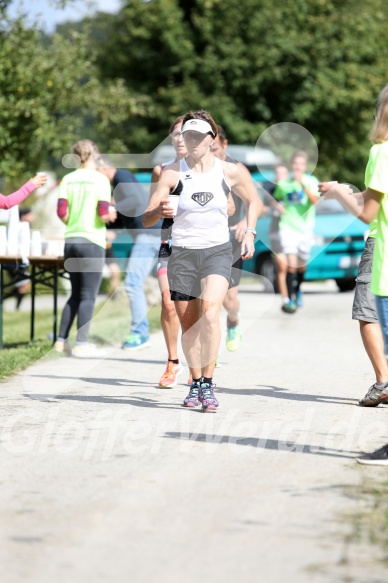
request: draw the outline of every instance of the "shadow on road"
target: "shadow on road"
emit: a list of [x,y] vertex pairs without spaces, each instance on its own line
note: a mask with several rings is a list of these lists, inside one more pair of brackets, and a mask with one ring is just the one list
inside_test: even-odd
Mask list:
[[[352,398],[321,395],[310,394],[306,393],[294,393],[285,388],[267,385],[255,385],[260,388],[246,389],[217,388],[218,393],[242,395],[250,396],[250,395],[267,397],[286,400],[319,402],[324,403],[334,403],[338,404],[341,403],[345,405],[353,405],[358,402],[357,399],[352,399]],[[264,387],[263,389],[259,387]]]
[[84,377],[62,376],[50,375],[25,375],[34,378],[49,378],[60,381],[66,379],[68,380],[81,381],[89,383],[105,385],[114,386],[120,386],[129,387],[135,385],[146,386],[144,387],[154,388],[156,383],[150,383],[148,382],[130,379],[105,378],[97,377]]
[[34,400],[38,400],[43,402],[59,400],[87,402],[94,403],[107,404],[130,405],[137,407],[165,409],[181,409],[181,406],[177,406],[172,403],[162,403],[152,399],[151,398],[137,397],[130,399],[124,398],[121,396],[100,396],[65,394],[37,394],[24,394],[23,396]]
[[173,439],[200,442],[208,443],[213,445],[224,444],[236,445],[262,449],[275,450],[292,453],[300,453],[350,459],[359,454],[359,452],[342,451],[330,448],[321,448],[315,445],[301,444],[266,438],[257,438],[206,434],[171,432],[166,432],[163,437]]

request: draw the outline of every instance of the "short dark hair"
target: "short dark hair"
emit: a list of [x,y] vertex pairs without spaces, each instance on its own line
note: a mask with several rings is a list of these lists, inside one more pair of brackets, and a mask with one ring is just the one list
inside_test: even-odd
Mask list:
[[305,151],[301,150],[297,150],[293,152],[292,158],[292,162],[297,158],[304,158],[307,163],[308,159],[308,155]]
[[201,109],[194,112],[190,112],[186,113],[183,119],[182,124],[183,125],[188,121],[192,119],[200,119],[205,121],[209,123],[212,129],[214,136],[215,137],[216,137],[218,133],[217,126],[214,120],[210,114],[205,110]]
[[226,141],[227,138],[226,137],[225,131],[223,127],[221,125],[217,124],[217,131],[219,139],[222,144]]
[[22,207],[24,208],[19,208],[19,217],[22,217],[26,215],[31,213],[32,211],[33,210],[29,207]]
[[184,115],[180,115],[182,116],[177,117],[173,123],[171,124],[169,132],[171,134],[174,130],[177,124],[182,123],[185,116]]

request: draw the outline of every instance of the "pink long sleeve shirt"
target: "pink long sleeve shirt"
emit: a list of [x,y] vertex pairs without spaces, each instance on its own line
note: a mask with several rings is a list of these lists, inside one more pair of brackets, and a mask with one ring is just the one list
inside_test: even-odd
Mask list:
[[28,195],[36,189],[36,187],[33,182],[30,180],[15,192],[7,196],[0,194],[0,209],[9,209],[14,206],[19,204],[26,199]]

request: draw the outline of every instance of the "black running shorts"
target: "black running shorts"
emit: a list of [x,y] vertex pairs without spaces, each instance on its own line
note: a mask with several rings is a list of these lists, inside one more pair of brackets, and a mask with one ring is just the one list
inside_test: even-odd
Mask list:
[[221,275],[230,281],[232,261],[232,244],[228,241],[227,243],[204,249],[190,249],[183,247],[172,247],[172,252],[168,264],[168,278],[171,296],[171,301],[187,301],[198,298],[201,294],[201,280],[210,275]]
[[232,255],[233,253],[231,276],[230,280],[229,289],[239,286],[241,278],[243,266],[243,260],[241,256],[241,243],[235,239],[232,239]]

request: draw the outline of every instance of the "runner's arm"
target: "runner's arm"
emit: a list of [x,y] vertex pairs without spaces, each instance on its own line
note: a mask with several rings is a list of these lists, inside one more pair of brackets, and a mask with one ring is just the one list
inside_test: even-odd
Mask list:
[[225,163],[225,173],[233,190],[244,202],[247,224],[247,229],[241,244],[241,255],[244,259],[248,259],[252,257],[254,253],[254,242],[255,234],[250,230],[255,230],[258,217],[262,214],[263,205],[259,197],[251,177],[246,174],[238,165]]
[[236,210],[233,198],[231,192],[229,192],[228,197],[227,212],[228,216],[232,216],[234,215]]
[[150,191],[151,195],[155,192],[156,188],[156,186],[162,173],[162,165],[158,164],[160,165],[155,166],[152,173]]
[[178,173],[173,170],[166,169],[161,175],[155,190],[151,195],[149,204],[143,215],[143,223],[144,227],[150,227],[154,225],[162,218],[173,218],[174,214],[174,210],[170,204],[167,198],[166,198],[175,187],[177,181]]
[[319,201],[320,197],[312,192],[307,186],[302,183],[301,185],[308,198],[310,202],[310,203],[315,204]]

